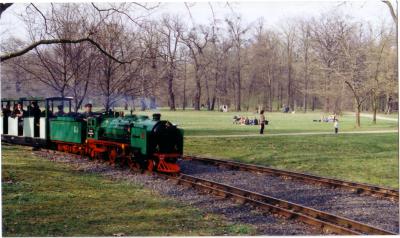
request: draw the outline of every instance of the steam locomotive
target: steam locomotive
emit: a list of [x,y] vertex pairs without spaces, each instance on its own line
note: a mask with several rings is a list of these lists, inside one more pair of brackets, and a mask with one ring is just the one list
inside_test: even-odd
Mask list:
[[[157,113],[150,118],[144,115],[125,115],[121,113],[109,112],[98,113],[88,118],[84,118],[78,114],[71,112],[71,97],[53,97],[51,98],[35,98],[1,99],[2,109],[18,103],[29,104],[33,102],[42,104],[45,108],[39,118],[35,117],[27,112],[22,120],[3,113],[0,120],[2,124],[0,128],[2,141],[10,143],[53,149],[60,151],[88,156],[93,159],[99,159],[106,160],[112,165],[118,164],[123,165],[128,165],[130,168],[168,173],[177,173],[181,170],[176,162],[183,155],[183,130],[166,120],[161,120],[161,115]],[[67,105],[70,110],[64,116],[53,116],[54,108],[56,104]]]

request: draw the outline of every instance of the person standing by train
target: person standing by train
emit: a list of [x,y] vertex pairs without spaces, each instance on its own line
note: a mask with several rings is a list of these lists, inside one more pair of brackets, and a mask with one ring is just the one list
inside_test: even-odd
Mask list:
[[259,119],[260,125],[260,134],[263,134],[264,133],[265,121],[266,121],[265,118],[264,114],[264,110],[261,110],[260,113],[260,121]]

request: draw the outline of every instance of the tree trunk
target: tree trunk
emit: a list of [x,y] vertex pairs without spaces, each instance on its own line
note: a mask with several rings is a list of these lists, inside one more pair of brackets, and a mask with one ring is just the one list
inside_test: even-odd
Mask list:
[[209,111],[211,107],[211,102],[209,89],[208,78],[206,75],[205,82],[206,89],[207,101],[207,110]]
[[313,96],[312,101],[312,111],[315,111],[316,103],[316,96]]
[[376,124],[376,116],[378,107],[377,98],[375,91],[372,94],[372,102],[373,118],[373,124]]
[[176,110],[175,105],[175,98],[173,88],[173,81],[174,77],[172,72],[169,72],[167,78],[168,76],[168,86],[169,102],[170,110],[173,111],[175,111]]
[[273,105],[273,89],[272,85],[273,81],[273,76],[270,76],[268,88],[269,89],[268,100],[268,111],[272,112],[273,108],[272,109]]
[[287,100],[287,104],[290,108],[291,110],[295,109],[293,108],[292,89],[292,83],[291,66],[289,62],[288,64],[288,82],[287,93],[288,97]]
[[303,101],[304,113],[308,112],[307,111],[307,107],[308,95],[309,94],[305,93]]
[[186,89],[187,73],[187,63],[185,59],[184,66],[184,76],[183,91],[183,103],[182,107],[184,111],[185,110],[187,102],[186,101]]
[[361,125],[360,119],[361,107],[361,103],[360,105],[357,101],[356,114],[356,126],[359,128]]
[[214,111],[215,110],[215,106],[216,98],[215,95],[212,99],[211,105],[211,109],[209,110]]
[[199,77],[198,72],[195,73],[196,82],[196,86],[195,101],[194,109],[196,110],[200,110],[200,106],[201,92],[201,83]]
[[241,85],[240,70],[238,70],[237,75],[238,78],[237,85],[238,83],[237,87],[238,85],[237,92],[238,92],[237,97],[237,104],[236,109],[237,111],[241,111]]

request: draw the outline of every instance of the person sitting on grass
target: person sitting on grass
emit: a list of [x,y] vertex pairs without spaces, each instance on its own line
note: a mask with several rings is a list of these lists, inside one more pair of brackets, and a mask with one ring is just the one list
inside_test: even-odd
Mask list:
[[258,119],[256,118],[254,118],[253,123],[254,125],[258,125]]
[[245,120],[244,116],[240,116],[240,123],[238,124],[243,125],[245,124]]
[[233,124],[239,124],[240,122],[240,116],[236,115],[233,117]]
[[246,117],[244,123],[245,125],[249,125],[250,124],[249,119],[250,118]]

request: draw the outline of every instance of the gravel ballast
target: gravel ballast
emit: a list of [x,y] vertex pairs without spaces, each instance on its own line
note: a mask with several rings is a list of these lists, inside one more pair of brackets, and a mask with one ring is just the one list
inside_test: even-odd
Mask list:
[[185,160],[179,162],[183,173],[225,184],[267,195],[330,213],[348,218],[386,230],[399,233],[399,205],[398,201],[392,201],[387,199],[374,197],[369,195],[364,195],[356,194],[350,191],[339,188],[330,188],[283,178],[260,173],[255,173],[244,171],[240,171],[223,168],[195,161]]
[[154,191],[159,194],[163,195],[188,205],[196,207],[204,214],[210,213],[223,215],[228,221],[237,224],[246,224],[256,227],[256,235],[320,235],[321,231],[308,225],[298,222],[282,218],[273,214],[267,214],[248,205],[238,204],[230,200],[216,197],[212,195],[202,193],[197,190],[180,185],[176,185],[174,182],[152,175],[145,173],[134,172],[126,168],[115,168],[103,162],[93,161],[79,156],[50,151],[43,150],[32,152],[39,156],[56,162],[67,163],[77,170],[90,173],[94,173],[116,180],[128,182],[135,184]]

